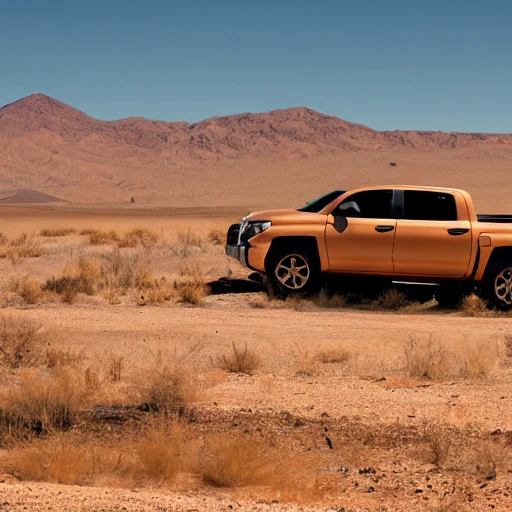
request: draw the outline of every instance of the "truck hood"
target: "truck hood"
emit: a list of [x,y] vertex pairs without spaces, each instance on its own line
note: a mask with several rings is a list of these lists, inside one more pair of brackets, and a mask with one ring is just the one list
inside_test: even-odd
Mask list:
[[270,209],[268,210],[263,210],[251,213],[246,217],[250,221],[271,221],[274,225],[298,222],[306,224],[311,223],[315,224],[320,223],[326,223],[326,216],[318,213],[313,213],[303,212],[293,209]]

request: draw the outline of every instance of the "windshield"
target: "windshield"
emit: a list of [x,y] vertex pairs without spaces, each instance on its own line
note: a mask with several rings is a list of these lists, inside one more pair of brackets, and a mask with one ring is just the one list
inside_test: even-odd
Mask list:
[[339,190],[335,190],[320,197],[308,203],[304,206],[297,209],[298,211],[312,213],[317,213],[330,203],[341,195],[345,193],[345,191]]

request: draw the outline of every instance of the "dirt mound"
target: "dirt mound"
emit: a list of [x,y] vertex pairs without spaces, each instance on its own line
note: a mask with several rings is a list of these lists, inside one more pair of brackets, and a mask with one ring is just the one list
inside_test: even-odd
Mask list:
[[53,203],[57,202],[62,203],[67,201],[35,190],[27,189],[19,189],[21,190],[7,191],[0,191],[0,203]]

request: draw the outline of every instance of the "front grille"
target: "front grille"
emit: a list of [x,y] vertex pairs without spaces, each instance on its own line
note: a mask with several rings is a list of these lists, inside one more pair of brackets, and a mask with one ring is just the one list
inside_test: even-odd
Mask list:
[[240,223],[238,223],[230,226],[227,233],[227,245],[237,245],[239,240]]

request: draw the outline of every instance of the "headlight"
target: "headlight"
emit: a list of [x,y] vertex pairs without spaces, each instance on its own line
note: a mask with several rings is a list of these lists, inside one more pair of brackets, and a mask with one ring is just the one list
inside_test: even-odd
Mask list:
[[251,221],[253,222],[248,222],[243,231],[241,231],[241,241],[246,241],[258,234],[264,231],[270,227],[272,223],[269,221]]

